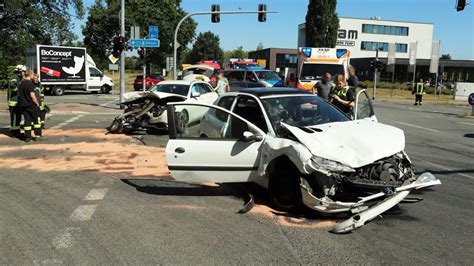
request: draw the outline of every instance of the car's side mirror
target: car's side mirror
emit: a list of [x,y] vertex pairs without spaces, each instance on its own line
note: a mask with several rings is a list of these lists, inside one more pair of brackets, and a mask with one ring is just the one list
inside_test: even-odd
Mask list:
[[248,142],[259,141],[263,140],[263,137],[257,134],[255,134],[249,131],[244,131],[242,137],[242,141],[244,142]]
[[196,92],[192,92],[191,95],[191,97],[196,98],[202,95],[200,94],[202,93]]

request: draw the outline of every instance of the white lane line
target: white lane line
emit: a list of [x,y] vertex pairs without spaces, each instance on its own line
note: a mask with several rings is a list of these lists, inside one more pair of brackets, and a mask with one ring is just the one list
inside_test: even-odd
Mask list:
[[78,115],[57,125],[50,128],[51,129],[59,129],[64,126],[73,122],[83,117],[84,115],[82,114],[80,115]]
[[[433,163],[427,161],[423,161],[426,163],[439,168],[447,171],[452,171],[454,170],[450,168],[445,166]],[[464,177],[471,179],[473,179],[474,181],[474,177],[463,173],[455,173],[457,174]]]
[[424,117],[432,119],[436,118],[435,117],[429,116],[424,116]]
[[428,128],[423,127],[410,124],[397,121],[393,121],[393,122],[404,125],[416,128],[425,130],[433,132],[439,133],[440,131]]
[[71,221],[87,221],[91,219],[98,205],[96,204],[93,204],[89,205],[81,205],[76,208],[71,215],[69,219]]
[[473,125],[474,127],[474,123],[462,122],[457,122],[459,123],[469,125]]
[[99,105],[99,106],[104,107],[108,105],[117,101],[117,99],[115,99],[110,101],[109,101],[105,103]]
[[63,249],[71,247],[73,245],[72,234],[74,231],[78,231],[81,229],[77,227],[67,227],[59,234],[52,240],[53,247],[56,249]]
[[93,189],[86,195],[84,199],[85,201],[102,200],[109,189],[107,188],[100,188],[96,189]]

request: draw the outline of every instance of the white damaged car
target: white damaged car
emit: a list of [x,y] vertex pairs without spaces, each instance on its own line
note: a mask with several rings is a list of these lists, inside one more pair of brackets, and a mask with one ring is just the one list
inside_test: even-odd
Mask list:
[[[254,182],[268,189],[274,206],[282,210],[290,211],[303,205],[322,213],[353,213],[349,219],[337,225],[332,231],[339,233],[351,231],[363,225],[402,201],[412,190],[442,184],[430,172],[416,176],[411,162],[404,150],[405,146],[404,132],[400,129],[377,122],[370,99],[364,89],[357,92],[353,121],[331,104],[314,95],[290,88],[258,88],[223,94],[214,105],[191,103],[168,103],[168,115],[170,139],[166,148],[166,157],[171,174],[177,181],[190,182]],[[180,123],[180,111],[192,107],[202,115],[200,122],[187,125],[184,131],[176,128]]]

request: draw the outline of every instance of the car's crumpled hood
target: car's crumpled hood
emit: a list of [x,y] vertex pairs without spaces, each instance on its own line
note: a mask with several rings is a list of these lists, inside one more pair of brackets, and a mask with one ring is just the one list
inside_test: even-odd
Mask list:
[[127,102],[135,100],[144,97],[154,97],[162,99],[170,98],[171,101],[178,100],[185,100],[188,98],[186,97],[178,94],[161,92],[156,92],[144,91],[146,92],[140,91],[137,91],[133,92],[129,92],[125,93],[123,98],[123,102]]
[[313,155],[322,158],[338,162],[353,168],[357,168],[374,162],[379,159],[387,157],[404,150],[405,144],[404,132],[400,129],[388,125],[366,120],[356,120],[358,121],[338,122],[309,127],[322,130],[320,132],[308,133],[299,128],[282,123],[302,144],[306,146]]

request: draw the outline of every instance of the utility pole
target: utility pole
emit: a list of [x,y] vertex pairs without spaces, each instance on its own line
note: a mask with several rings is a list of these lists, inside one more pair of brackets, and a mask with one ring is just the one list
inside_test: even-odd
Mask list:
[[[121,50],[120,61],[120,103],[122,103],[124,98],[125,88],[125,50],[123,50],[122,52]],[[120,33],[122,37],[125,37],[125,0],[121,0],[120,24]]]
[[147,90],[146,89],[146,68],[147,70],[146,61],[146,49],[145,47],[141,48],[143,49],[143,91]]
[[177,78],[177,52],[179,45],[177,38],[180,26],[186,19],[192,16],[199,15],[225,14],[260,14],[264,13],[266,14],[273,13],[277,13],[279,12],[267,11],[208,11],[206,12],[198,12],[190,13],[185,16],[181,19],[177,25],[176,30],[175,28],[173,47],[174,52],[173,55],[173,79],[176,80]]

